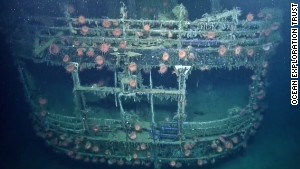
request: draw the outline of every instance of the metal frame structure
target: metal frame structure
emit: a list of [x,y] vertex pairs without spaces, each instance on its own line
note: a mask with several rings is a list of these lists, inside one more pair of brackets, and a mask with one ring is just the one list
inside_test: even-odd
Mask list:
[[[263,9],[257,19],[253,14],[248,14],[247,19],[241,19],[241,10],[237,8],[210,15],[206,14],[202,18],[192,21],[187,20],[187,11],[183,5],[178,5],[172,11],[175,19],[141,20],[127,18],[127,7],[123,4],[120,9],[121,19],[96,19],[84,18],[84,23],[66,11],[64,17],[36,16],[30,17],[22,33],[24,39],[20,41],[15,40],[14,44],[16,48],[21,46],[27,49],[33,49],[32,55],[25,55],[22,51],[15,50],[18,66],[28,99],[34,110],[33,119],[36,131],[55,151],[66,154],[70,157],[79,160],[98,162],[105,162],[112,164],[144,165],[149,166],[153,164],[157,168],[166,163],[172,166],[193,165],[201,166],[232,154],[245,146],[249,137],[254,134],[262,119],[263,105],[259,103],[264,94],[267,64],[268,60],[281,40],[279,29],[281,21],[281,13],[274,9]],[[236,108],[231,110],[232,115],[226,118],[207,122],[186,121],[186,81],[192,70],[199,70],[208,71],[212,69],[238,69],[242,67],[252,69],[255,77],[250,85],[250,96],[248,105],[243,108]],[[72,76],[75,107],[73,115],[64,115],[38,105],[33,92],[32,78],[26,67],[27,62],[32,62],[36,64],[47,64],[53,66],[65,67]],[[115,106],[119,108],[120,114],[120,119],[109,119],[92,117],[88,106],[85,99],[88,92],[104,98],[110,95],[114,96]],[[81,84],[79,70],[83,67],[87,69],[101,69],[106,68],[113,73],[114,86],[89,86]],[[154,99],[177,100],[177,112],[172,120],[161,122],[155,120],[156,113]],[[153,70],[162,68],[173,69],[177,78],[178,88],[171,89],[163,87],[155,88],[152,82],[156,80],[152,76]],[[124,109],[124,101],[131,100],[137,104],[141,98],[146,98],[150,105],[151,120],[147,121],[141,121],[133,114]],[[149,71],[149,86],[143,83],[142,71]],[[45,25],[40,21],[46,18],[52,22],[51,26]],[[96,55],[100,56],[103,62],[97,63]],[[162,58],[164,54],[169,54],[167,59]],[[63,61],[67,54],[69,60]],[[89,51],[93,53],[88,56]],[[132,70],[130,66],[135,66]]]

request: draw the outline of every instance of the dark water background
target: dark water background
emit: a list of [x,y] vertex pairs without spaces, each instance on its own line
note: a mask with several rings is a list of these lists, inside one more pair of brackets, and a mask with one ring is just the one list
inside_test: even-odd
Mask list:
[[[290,106],[290,19],[290,1],[286,0],[278,1],[243,1],[245,0],[236,1],[230,0],[223,4],[229,8],[234,4],[242,9],[244,14],[250,12],[257,13],[261,7],[267,6],[281,8],[284,13],[284,22],[282,28],[283,41],[276,50],[276,54],[270,62],[269,77],[270,86],[267,90],[268,95],[267,99],[269,107],[266,112],[264,120],[256,135],[251,140],[247,149],[239,154],[234,158],[226,160],[212,167],[218,169],[290,169],[300,169],[300,113],[299,106],[294,107]],[[1,74],[0,87],[1,92],[0,113],[0,169],[84,169],[109,168],[108,166],[102,165],[90,165],[75,161],[54,153],[45,145],[43,141],[35,136],[28,116],[30,108],[25,101],[22,86],[19,80],[19,76],[14,64],[10,46],[6,43],[7,37],[4,33],[0,33],[0,49],[1,53],[0,70]],[[188,7],[191,17],[197,17],[197,10],[191,11],[194,9],[192,2],[186,3],[188,1],[180,0]],[[0,8],[1,12],[11,10],[11,6],[1,1]],[[1,20],[0,29],[6,29]]]

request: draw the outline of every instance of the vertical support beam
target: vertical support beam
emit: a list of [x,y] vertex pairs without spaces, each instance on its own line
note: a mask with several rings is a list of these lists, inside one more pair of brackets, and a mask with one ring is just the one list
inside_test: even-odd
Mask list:
[[73,72],[72,75],[73,80],[74,84],[74,93],[76,93],[78,99],[76,103],[76,106],[78,106],[78,110],[84,110],[86,109],[86,105],[85,98],[82,92],[77,91],[77,88],[81,86],[80,83],[79,74],[78,76],[78,72],[77,70]]
[[[154,106],[153,99],[153,95],[151,92],[150,97],[150,103],[151,107],[152,121],[152,125],[155,125],[155,119]],[[152,76],[151,69],[150,71],[150,78],[149,76],[150,80],[149,78],[150,82],[150,89],[153,89]]]
[[68,9],[68,4],[66,3],[64,3],[64,13],[66,20],[68,23],[69,31],[71,35],[74,34],[75,34],[78,32],[74,29],[71,18],[70,13],[69,14],[67,7]]
[[[117,71],[115,68],[114,75],[114,87],[117,88]],[[115,102],[115,106],[118,107],[117,98],[117,94],[118,93],[114,92]]]
[[180,5],[180,12],[179,16],[178,20],[179,18],[178,31],[179,31],[178,38],[177,48],[180,48],[178,49],[182,48],[182,43],[181,38],[182,40],[182,35],[183,25],[185,21],[183,15],[184,17],[185,8],[181,3]]
[[[181,104],[182,102],[182,96],[183,94],[181,93],[178,98],[177,105],[178,106],[177,109],[177,113],[176,117],[177,115],[178,134],[181,141],[182,136],[181,132],[182,124],[181,126],[182,122],[182,114],[184,113],[183,110],[183,105]],[[177,70],[179,71],[178,82],[178,87],[179,91],[182,91],[182,74],[181,72],[180,74],[181,70]]]
[[186,116],[185,112],[186,100],[186,81],[188,77],[191,67],[192,66],[188,66],[176,65],[175,67],[175,71],[177,72],[179,76],[178,77],[178,88],[180,92],[180,94],[178,100],[178,107],[177,114],[178,120],[177,118],[178,124],[178,133],[180,137],[180,141],[182,138],[182,132],[181,134],[182,129],[182,125],[184,120],[185,120]]
[[125,95],[127,94],[119,93],[118,95],[118,99],[120,110],[120,116],[122,120],[123,126],[125,129],[127,134],[128,133],[130,126],[131,128],[132,122],[132,115],[130,114],[125,112],[123,107],[121,98],[122,96],[127,97],[129,97]]
[[75,69],[72,73],[72,77],[74,86],[73,90],[74,92],[75,110],[75,116],[77,117],[81,117],[82,119],[82,123],[84,131],[85,130],[87,129],[86,118],[86,112],[84,111],[86,108],[86,104],[85,99],[83,93],[78,91],[77,88],[81,87],[80,80],[78,73],[79,64],[75,62],[71,62],[70,64],[73,64],[75,68]]
[[32,84],[34,84],[33,80],[29,74],[29,73],[26,69],[21,66],[22,62],[17,59],[16,61],[17,67],[20,77],[21,82],[23,85],[26,99],[32,107],[36,108],[36,104],[33,101],[30,90],[35,90],[35,85]]
[[[155,117],[154,106],[153,97],[153,93],[151,93],[150,96],[151,113],[152,117],[151,122],[152,137],[154,144],[153,152],[154,156],[154,165],[155,169],[159,169],[161,168],[161,164],[160,164],[158,159],[157,156],[158,151],[157,150],[156,137],[155,139],[156,135],[155,131],[156,127]],[[150,83],[150,88],[152,91],[153,87],[152,70],[150,69],[149,79]]]
[[121,92],[118,96],[118,100],[120,109],[121,117],[125,116],[125,113],[122,105],[121,96]]
[[75,112],[74,110],[75,117],[81,117],[81,113],[79,112],[83,109],[82,108],[80,100],[80,96],[79,91],[75,91],[73,92],[74,94],[74,98],[75,108]]
[[82,109],[81,99],[80,96],[81,98],[80,92],[76,90],[80,85],[80,82],[78,72],[78,63],[72,62],[69,64],[73,64],[75,67],[75,69],[73,73],[72,71],[73,87],[74,98],[75,108],[75,116],[77,117],[81,117],[81,113],[80,113]]
[[126,148],[130,147],[130,143],[128,142],[129,140],[127,134],[129,134],[129,132],[126,119],[126,114],[123,108],[123,107],[122,103],[121,98],[123,94],[121,93],[119,93],[118,96],[118,101],[120,110],[120,114],[122,121],[122,123],[126,133],[126,143],[124,143],[125,151],[128,151],[125,153],[129,154],[131,152],[129,152],[130,150]]
[[127,12],[128,14],[127,8],[123,2],[120,2],[121,6],[120,9],[121,23],[122,25],[123,39],[126,40],[126,35],[127,35],[125,20],[127,17]]

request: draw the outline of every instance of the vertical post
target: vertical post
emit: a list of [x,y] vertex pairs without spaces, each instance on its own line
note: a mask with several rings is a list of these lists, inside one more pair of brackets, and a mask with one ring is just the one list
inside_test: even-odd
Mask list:
[[120,109],[121,117],[122,119],[125,115],[125,113],[122,105],[121,96],[121,92],[118,96],[118,100]]
[[70,12],[69,14],[67,7],[68,9],[68,4],[64,4],[64,13],[66,20],[68,23],[69,30],[70,34],[76,34],[77,32],[74,28],[72,24],[71,17],[70,16]]
[[[154,106],[153,99],[153,95],[154,94],[150,93],[150,101],[151,107],[152,121],[152,125],[155,125],[155,121]],[[149,76],[150,80],[149,78],[150,82],[150,89],[152,90],[153,89],[152,76],[151,69],[150,72],[150,78]]]
[[16,60],[17,67],[20,77],[20,79],[23,85],[26,98],[26,99],[30,104],[33,108],[36,104],[35,105],[33,101],[32,98],[30,91],[30,89],[32,90],[36,89],[35,88],[32,81],[31,83],[30,84],[31,79],[28,71],[22,67],[20,61],[18,60]]
[[[116,90],[117,87],[117,71],[115,68],[114,75],[114,86]],[[118,107],[117,100],[117,94],[115,90],[114,94],[115,100],[115,106]]]
[[[118,101],[120,109],[120,113],[122,120],[123,127],[125,128],[126,136],[126,142],[127,144],[124,143],[124,146],[127,152],[126,146],[127,147],[129,147],[128,138],[127,133],[128,135],[129,130],[128,129],[127,122],[125,118],[126,118],[126,114],[123,108],[122,102],[121,100],[121,96],[124,94],[120,93],[118,95]],[[129,152],[126,153],[129,154]]]
[[[182,94],[183,96],[182,92],[180,92],[181,94],[179,96],[177,103],[178,107],[177,112],[177,120],[178,134],[181,141],[182,136],[181,135],[181,126],[182,116],[181,118],[183,111],[183,107],[182,109],[183,105],[181,104],[182,102]],[[177,70],[179,71],[178,82],[178,87],[179,91],[182,91],[182,74],[181,70]]]
[[178,39],[177,48],[180,48],[178,49],[182,48],[182,40],[181,42],[182,37],[183,23],[184,21],[185,23],[184,16],[183,18],[185,8],[181,3],[180,7],[180,11],[179,16],[181,16],[177,19],[179,19],[178,29],[179,31],[178,35]]
[[72,71],[73,86],[74,84],[73,88],[75,107],[75,116],[77,117],[81,117],[81,113],[80,113],[82,109],[81,99],[80,96],[80,92],[76,90],[80,85],[80,82],[78,72],[78,63],[72,62],[69,64],[73,64],[75,67],[75,69],[73,73]]
[[123,39],[126,40],[126,29],[125,20],[127,16],[128,10],[127,12],[127,8],[123,2],[120,2],[121,6],[120,9],[121,23],[122,25]]
[[74,85],[74,92],[77,93],[78,98],[79,100],[77,101],[81,104],[75,105],[80,107],[79,111],[80,110],[83,110],[81,109],[85,110],[86,108],[86,103],[85,98],[82,92],[77,91],[78,88],[81,87],[80,81],[78,73],[77,69],[76,72],[75,70],[72,74]]
[[[155,169],[160,169],[161,167],[161,166],[158,160],[157,155],[157,147],[156,140],[155,136],[156,136],[155,130],[156,126],[155,117],[154,108],[153,97],[153,93],[150,93],[150,98],[151,112],[152,118],[151,127],[152,137],[154,144],[153,152],[154,156],[154,165]],[[150,80],[150,88],[151,90],[153,89],[152,72],[150,68],[149,82]]]
[[79,75],[78,74],[78,70],[79,64],[75,62],[71,62],[70,64],[73,64],[75,67],[75,69],[72,73],[72,77],[74,86],[73,90],[74,92],[75,110],[75,116],[77,117],[81,117],[82,119],[82,123],[84,131],[85,130],[87,129],[86,119],[86,115],[84,109],[85,111],[86,105],[85,100],[82,92],[78,91],[77,89],[81,86],[80,81]]
[[188,75],[189,71],[190,73],[191,66],[187,66],[177,65],[176,64],[175,69],[178,73],[179,74],[178,79],[178,88],[180,92],[180,94],[178,100],[178,108],[177,112],[178,122],[178,133],[180,137],[180,141],[182,137],[182,132],[181,134],[182,128],[182,124],[185,119],[186,115],[185,113],[186,99],[186,82]]

